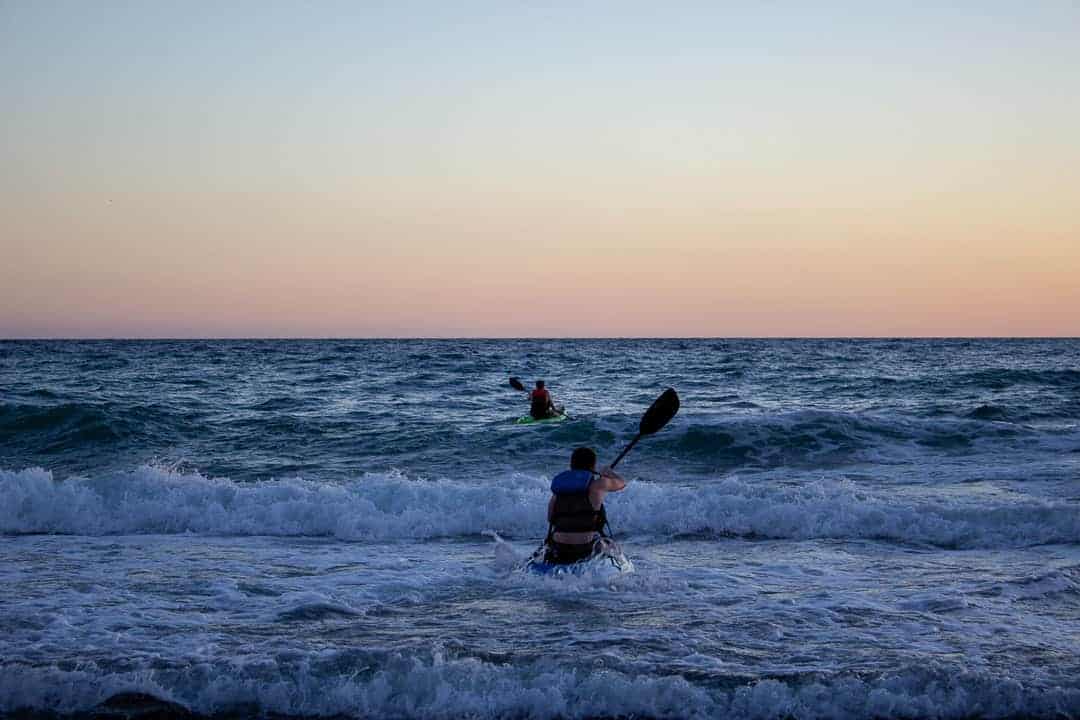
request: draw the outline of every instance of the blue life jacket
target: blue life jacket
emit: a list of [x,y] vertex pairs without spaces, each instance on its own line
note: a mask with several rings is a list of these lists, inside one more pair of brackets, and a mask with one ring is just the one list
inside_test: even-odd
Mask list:
[[588,490],[594,474],[586,470],[568,470],[560,473],[551,480],[551,491],[556,496],[551,518],[551,532],[602,532],[606,522],[606,511],[602,505],[598,510],[593,508],[589,499]]
[[593,475],[590,471],[584,470],[567,470],[558,474],[552,479],[551,486],[551,492],[557,495],[587,493],[590,484],[592,480]]

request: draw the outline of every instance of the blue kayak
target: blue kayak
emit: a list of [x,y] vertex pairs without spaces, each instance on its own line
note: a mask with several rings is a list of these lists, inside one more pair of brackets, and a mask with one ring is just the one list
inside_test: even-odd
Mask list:
[[587,577],[604,579],[634,572],[634,566],[614,541],[605,540],[601,551],[589,558],[574,563],[564,564],[554,564],[545,562],[546,546],[542,545],[526,563],[523,569],[533,574],[547,576],[566,576]]

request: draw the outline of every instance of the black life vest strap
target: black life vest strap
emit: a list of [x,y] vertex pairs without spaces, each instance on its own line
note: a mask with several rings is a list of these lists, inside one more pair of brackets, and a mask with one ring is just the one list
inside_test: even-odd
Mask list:
[[[599,511],[593,511],[591,515],[594,519],[594,523],[593,527],[589,529],[573,530],[566,530],[566,532],[594,532],[599,534],[600,538],[611,538],[607,531],[611,529],[611,525],[607,518],[607,509],[604,505],[600,505]],[[548,521],[548,541],[551,541],[555,534],[555,526],[554,522]]]
[[569,495],[565,494],[557,496],[553,513],[550,521],[557,531],[566,532],[580,532],[599,531],[603,528],[606,515],[604,508],[594,509],[591,505],[587,493],[575,494]]

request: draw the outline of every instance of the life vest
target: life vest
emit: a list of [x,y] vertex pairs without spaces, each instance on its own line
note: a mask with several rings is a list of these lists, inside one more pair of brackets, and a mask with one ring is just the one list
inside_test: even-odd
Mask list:
[[535,389],[530,393],[531,403],[530,414],[535,418],[540,419],[548,416],[548,409],[551,401],[549,392],[545,389]]
[[592,507],[588,491],[593,475],[589,470],[568,470],[560,473],[551,480],[551,491],[556,496],[551,518],[551,532],[587,532],[594,531],[602,534],[606,521],[606,513],[603,505],[597,510]]

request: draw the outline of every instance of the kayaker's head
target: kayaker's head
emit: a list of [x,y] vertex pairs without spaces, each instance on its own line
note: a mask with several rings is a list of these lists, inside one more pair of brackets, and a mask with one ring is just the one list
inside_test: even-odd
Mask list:
[[585,447],[579,447],[572,452],[570,464],[572,470],[578,470],[595,471],[597,456],[593,449]]
[[544,380],[537,380],[536,383],[536,389],[540,390],[545,388],[545,384]]

